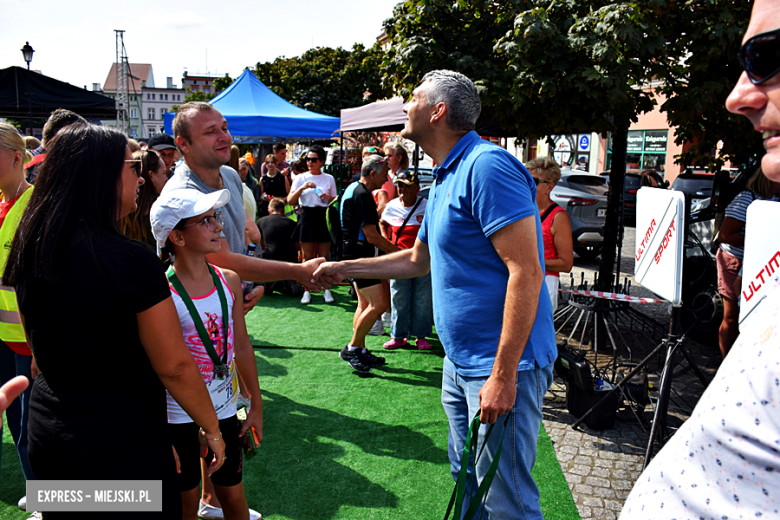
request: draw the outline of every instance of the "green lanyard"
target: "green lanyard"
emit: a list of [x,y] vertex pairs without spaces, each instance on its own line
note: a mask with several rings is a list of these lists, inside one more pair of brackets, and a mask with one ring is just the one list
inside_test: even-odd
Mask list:
[[214,347],[210,337],[204,326],[197,309],[175,273],[172,265],[168,270],[166,274],[170,282],[185,304],[191,316],[200,337],[207,352],[214,363],[215,367],[227,365],[228,347],[228,317],[227,300],[220,280],[216,272],[212,266],[207,263],[208,268],[214,281],[215,286],[218,293],[222,309],[225,332],[223,358],[220,359]]

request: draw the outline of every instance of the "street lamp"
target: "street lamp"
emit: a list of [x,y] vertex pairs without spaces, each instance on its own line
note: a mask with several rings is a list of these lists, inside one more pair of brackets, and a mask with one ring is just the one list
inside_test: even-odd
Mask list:
[[33,135],[32,121],[31,102],[31,88],[30,67],[30,63],[32,60],[34,50],[27,41],[25,45],[21,50],[23,57],[27,64],[28,74],[28,104],[29,126],[29,135]]
[[26,42],[25,46],[20,50],[23,54],[24,60],[26,61],[28,70],[30,70],[30,62],[32,61],[33,53],[35,52],[33,48],[29,45],[29,42]]

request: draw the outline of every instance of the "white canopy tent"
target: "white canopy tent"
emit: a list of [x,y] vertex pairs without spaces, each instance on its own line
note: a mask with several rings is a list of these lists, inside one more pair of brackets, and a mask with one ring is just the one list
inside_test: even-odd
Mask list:
[[404,100],[399,97],[395,97],[388,100],[375,102],[361,107],[351,108],[341,110],[341,123],[340,132],[355,131],[400,131],[403,127],[406,120],[406,116],[403,111]]

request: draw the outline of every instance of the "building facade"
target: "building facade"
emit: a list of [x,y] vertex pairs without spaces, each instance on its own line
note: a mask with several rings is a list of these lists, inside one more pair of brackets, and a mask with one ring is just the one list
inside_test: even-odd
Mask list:
[[[130,130],[129,137],[138,140],[145,140],[156,133],[163,132],[163,114],[170,111],[173,105],[179,105],[183,103],[186,96],[186,90],[173,84],[173,77],[166,77],[166,87],[156,87],[154,79],[152,64],[129,64],[130,72],[128,79],[128,115]],[[93,91],[98,91],[110,97],[115,98],[117,93],[116,70],[116,64],[113,63],[105,82],[101,88],[100,84],[93,84]],[[116,126],[116,120],[103,120],[103,125]]]
[[185,90],[188,89],[193,92],[201,91],[207,94],[215,94],[214,80],[221,76],[214,76],[207,74],[191,74],[185,71],[182,80],[182,85]]
[[[149,84],[154,85],[153,71],[151,64],[129,64],[128,91],[128,105],[129,137],[136,139],[143,137],[142,104],[142,88]],[[103,85],[93,83],[93,91],[99,92],[109,97],[116,98],[117,90],[117,80],[116,76],[117,64],[113,63]],[[116,119],[111,120],[103,120],[102,124],[110,126],[116,126]]]
[[147,139],[156,133],[164,132],[163,117],[164,113],[172,111],[173,105],[182,105],[187,94],[185,88],[178,88],[173,83],[173,77],[166,77],[166,87],[145,86],[142,90],[143,139]]

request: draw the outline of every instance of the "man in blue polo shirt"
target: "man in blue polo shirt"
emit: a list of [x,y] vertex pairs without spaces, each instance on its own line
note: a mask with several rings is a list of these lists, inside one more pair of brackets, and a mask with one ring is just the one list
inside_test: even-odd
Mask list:
[[[436,181],[431,189],[426,214],[414,248],[376,258],[324,264],[314,273],[325,285],[346,278],[413,278],[431,271],[435,323],[446,354],[443,367],[442,402],[449,420],[449,453],[453,477],[457,478],[469,422],[480,408],[482,423],[497,424],[476,471],[479,481],[483,479],[503,434],[504,416],[509,413],[509,434],[505,436],[498,472],[487,497],[486,508],[490,519],[542,519],[538,489],[531,476],[541,418],[543,397],[551,381],[556,350],[550,298],[544,288],[542,229],[535,201],[536,189],[533,178],[519,161],[502,148],[483,140],[473,131],[482,106],[475,86],[468,78],[456,72],[441,70],[427,73],[404,109],[408,117],[401,135],[416,142],[440,166],[435,169]],[[488,428],[482,425],[479,432],[480,447]]]

